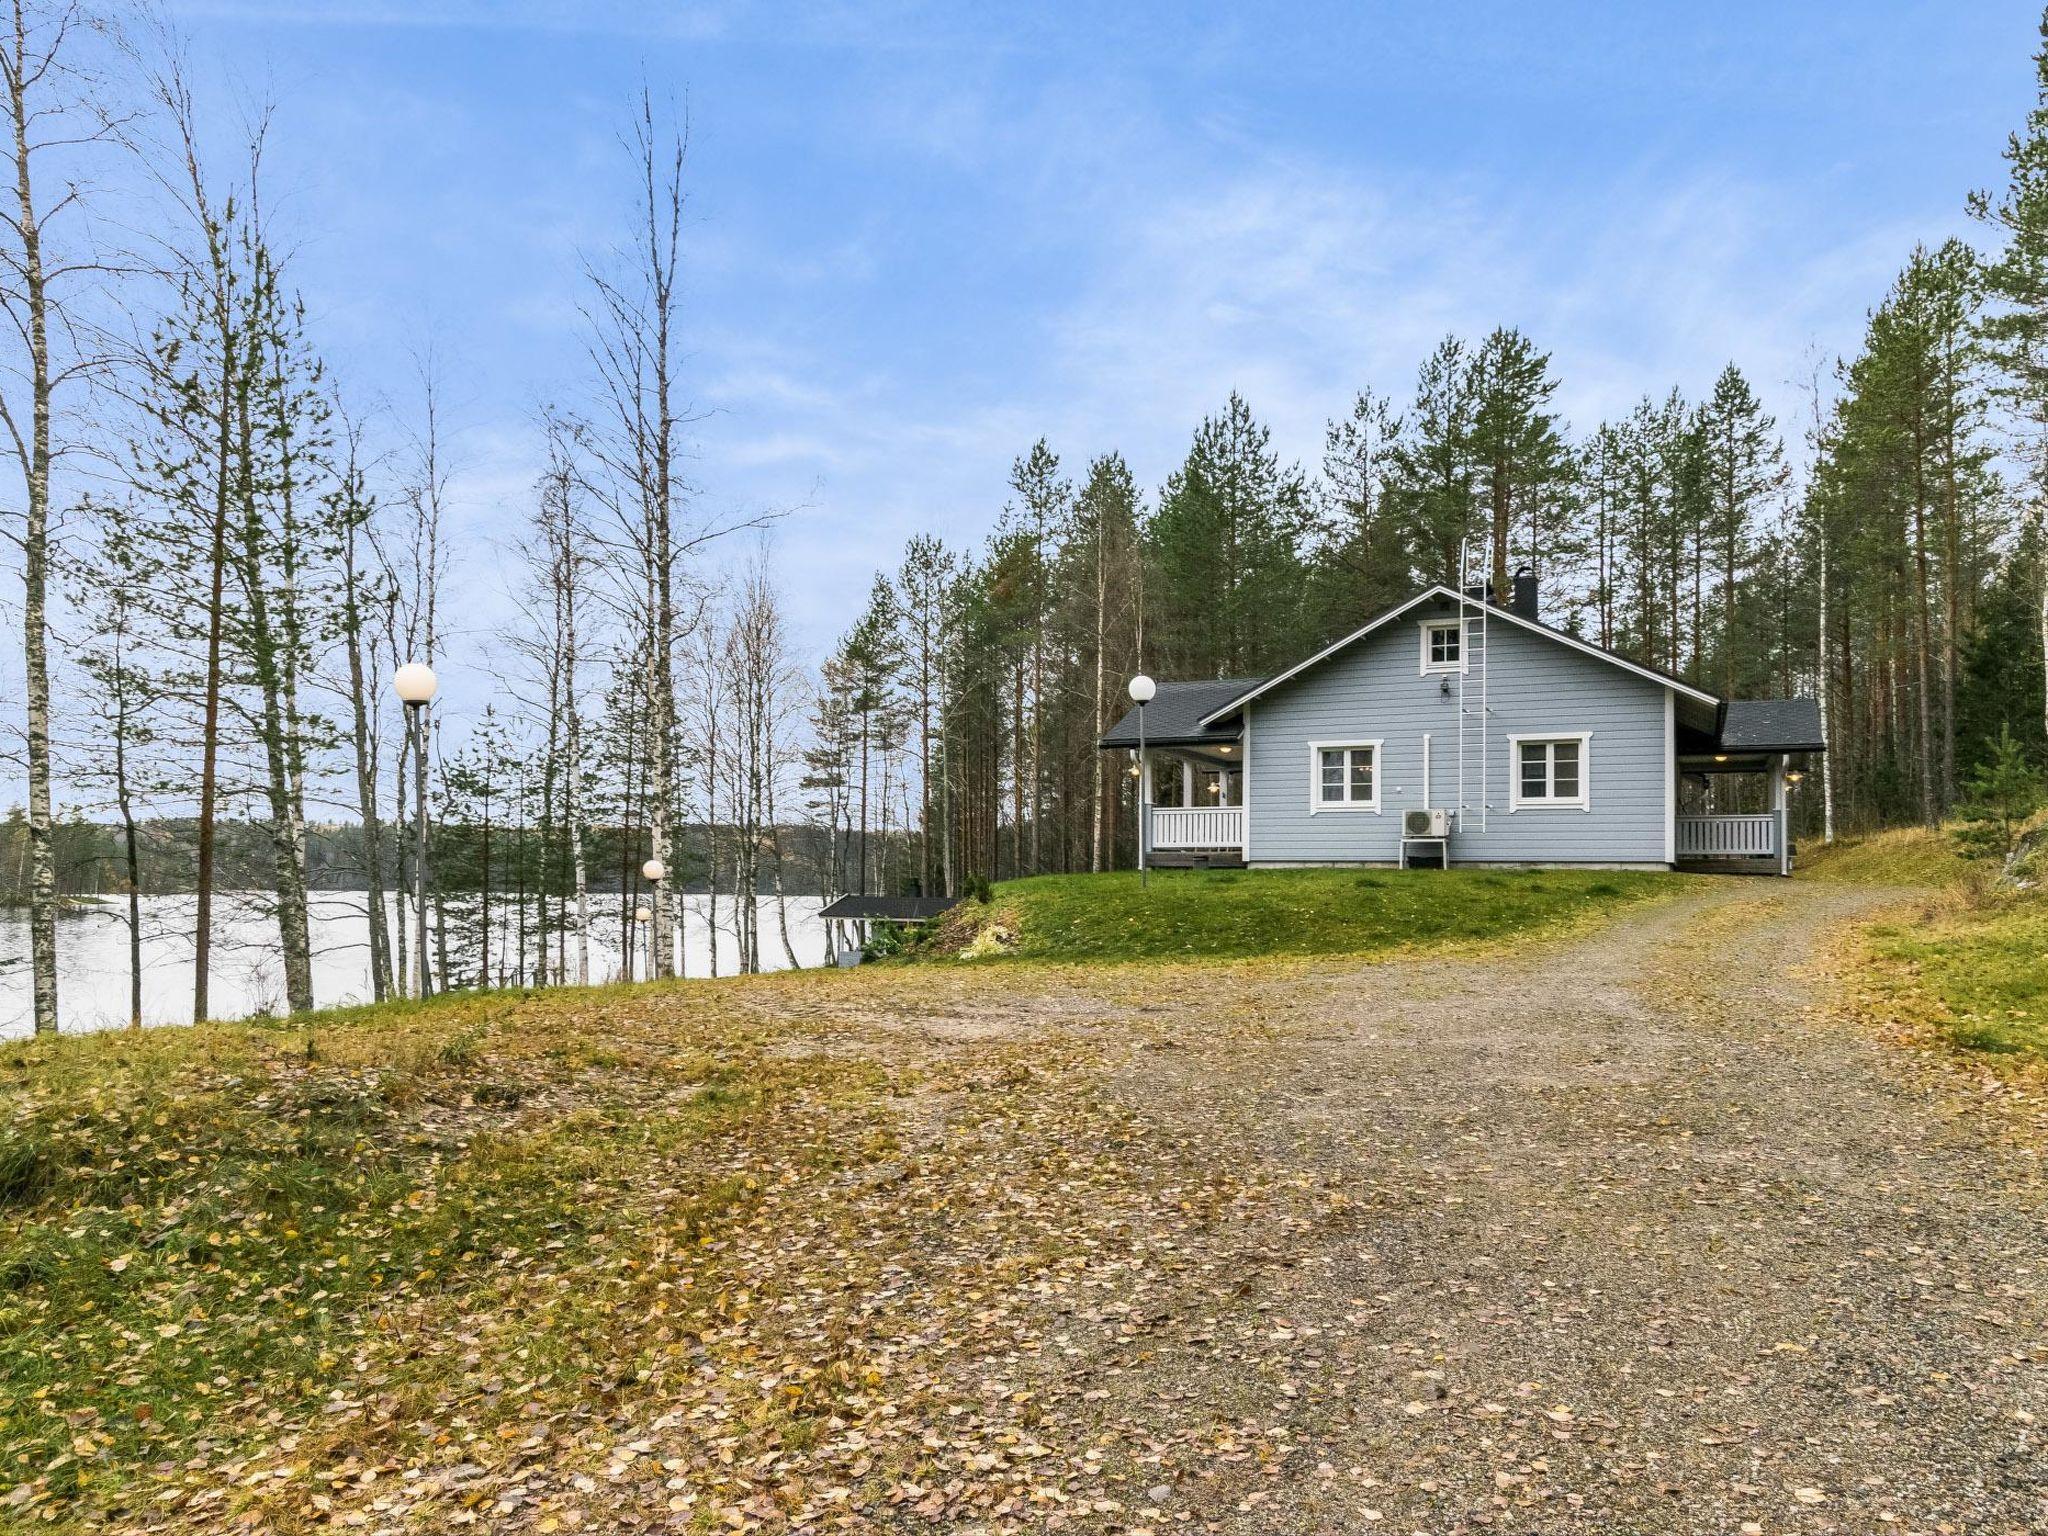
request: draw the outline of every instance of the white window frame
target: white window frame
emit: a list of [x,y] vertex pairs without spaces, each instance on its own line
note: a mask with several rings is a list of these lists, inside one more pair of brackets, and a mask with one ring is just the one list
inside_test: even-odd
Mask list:
[[[1346,739],[1331,741],[1313,741],[1309,743],[1309,814],[1351,812],[1381,813],[1384,762],[1383,739]],[[1338,803],[1322,800],[1321,756],[1324,751],[1353,751],[1368,748],[1372,752],[1373,769],[1372,773],[1373,793],[1370,800],[1346,799]],[[1351,763],[1347,754],[1343,784],[1347,798],[1351,792]]]
[[[1464,672],[1468,670],[1467,649],[1470,637],[1463,619],[1434,617],[1420,621],[1420,675],[1451,674]],[[1459,635],[1459,660],[1455,662],[1440,662],[1432,660],[1431,641],[1433,632],[1442,629],[1456,630]]]
[[[1509,734],[1510,811],[1537,810],[1590,811],[1590,732],[1549,731]],[[1575,742],[1579,748],[1579,794],[1574,798],[1566,799],[1553,797],[1525,798],[1522,792],[1522,747],[1524,743],[1552,745],[1563,742]],[[1546,787],[1555,782],[1555,752],[1546,754]]]

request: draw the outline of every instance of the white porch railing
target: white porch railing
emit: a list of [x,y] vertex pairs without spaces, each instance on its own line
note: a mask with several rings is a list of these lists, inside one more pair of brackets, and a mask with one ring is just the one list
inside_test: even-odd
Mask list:
[[1778,813],[1759,814],[1683,815],[1677,818],[1676,856],[1680,859],[1775,857],[1778,851]]
[[1240,806],[1187,808],[1149,807],[1150,837],[1148,846],[1157,850],[1214,849],[1241,849],[1244,844],[1244,808]]

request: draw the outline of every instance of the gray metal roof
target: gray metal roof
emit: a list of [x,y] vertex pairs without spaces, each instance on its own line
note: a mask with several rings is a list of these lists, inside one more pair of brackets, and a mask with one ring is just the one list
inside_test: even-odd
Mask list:
[[1815,699],[1805,697],[1730,701],[1725,705],[1717,742],[1722,751],[1800,752],[1825,750],[1821,715]]
[[824,919],[893,922],[922,922],[941,915],[959,903],[959,898],[864,895],[844,895],[823,907],[819,915]]
[[[1144,708],[1147,745],[1199,745],[1207,743],[1234,743],[1240,739],[1241,727],[1233,721],[1204,728],[1203,718],[1259,684],[1260,678],[1240,678],[1168,682],[1158,682],[1155,698]],[[1137,747],[1138,741],[1137,706],[1133,706],[1099,738],[1098,746],[1105,748]]]

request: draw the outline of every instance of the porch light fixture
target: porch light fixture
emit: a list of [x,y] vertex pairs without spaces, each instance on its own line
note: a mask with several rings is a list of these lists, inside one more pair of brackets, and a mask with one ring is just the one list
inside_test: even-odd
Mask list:
[[1222,744],[1217,749],[1220,754],[1227,755],[1231,753],[1233,749],[1229,744]]
[[1713,760],[1718,763],[1726,763],[1729,759],[1726,754],[1715,754]]
[[1222,788],[1221,783],[1212,783],[1209,787],[1209,792],[1213,795],[1220,795]]
[[1796,785],[1801,782],[1805,776],[1802,770],[1791,770],[1786,773],[1785,777],[1788,784]]

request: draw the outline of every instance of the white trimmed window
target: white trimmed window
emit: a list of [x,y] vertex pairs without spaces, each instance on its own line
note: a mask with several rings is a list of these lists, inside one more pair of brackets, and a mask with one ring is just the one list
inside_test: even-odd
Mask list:
[[1511,736],[1514,778],[1511,797],[1512,809],[1589,809],[1589,733],[1557,736]]
[[1360,742],[1316,742],[1310,744],[1311,763],[1310,812],[1356,810],[1379,811],[1379,740]]
[[1421,623],[1421,670],[1423,674],[1460,672],[1464,667],[1464,626],[1461,619],[1427,620]]

